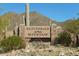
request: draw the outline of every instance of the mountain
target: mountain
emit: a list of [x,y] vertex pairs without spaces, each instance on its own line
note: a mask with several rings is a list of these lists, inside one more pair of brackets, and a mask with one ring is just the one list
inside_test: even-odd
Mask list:
[[[51,23],[56,23],[54,20],[49,19],[48,17],[44,16],[39,13],[35,12],[31,12],[30,15],[30,25],[33,26],[46,26],[50,25],[50,20],[51,20]],[[22,14],[11,13],[7,13],[3,15],[2,16],[0,16],[4,18],[2,19],[7,18],[8,21],[9,19],[9,27],[8,25],[9,30],[11,30],[17,25],[23,24],[24,22],[23,15],[25,18],[25,14],[24,13]]]
[[[41,14],[36,12],[32,12],[30,13],[30,26],[47,26],[50,25],[50,20],[51,20],[51,23],[54,23],[63,27],[66,29],[70,30],[70,29],[73,29],[74,32],[76,28],[79,27],[79,19],[77,20],[76,19],[71,19],[64,22],[56,22],[57,21],[52,20],[47,17]],[[23,15],[25,17],[25,13],[21,14],[12,13],[12,12],[10,12],[5,14],[4,15],[0,16],[0,22],[1,22],[1,20],[5,20],[5,23],[6,23],[4,26],[2,22],[2,25],[4,28],[8,21],[9,26],[7,26],[9,30],[11,30],[14,29],[15,26],[17,25],[18,27],[20,24],[24,24],[24,20],[25,20],[25,18],[23,18]],[[1,24],[1,23],[0,23]],[[72,28],[71,27],[72,27]],[[78,31],[79,31],[79,30]]]

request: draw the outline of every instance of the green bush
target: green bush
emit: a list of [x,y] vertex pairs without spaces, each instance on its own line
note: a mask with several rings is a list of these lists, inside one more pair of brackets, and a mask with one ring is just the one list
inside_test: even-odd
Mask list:
[[59,44],[66,46],[69,46],[71,42],[71,38],[70,33],[64,31],[64,32],[59,33],[57,38],[56,39],[56,43]]
[[25,44],[26,45],[24,41],[24,39],[23,41],[20,37],[16,36],[10,36],[12,37],[8,37],[8,38],[1,41],[0,42],[0,49],[4,52],[9,51],[14,49],[14,50],[18,49],[25,48]]

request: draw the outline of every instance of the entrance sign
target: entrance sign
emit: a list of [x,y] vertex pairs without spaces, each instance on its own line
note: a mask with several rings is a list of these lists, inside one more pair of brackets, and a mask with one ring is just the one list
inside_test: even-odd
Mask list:
[[25,38],[50,38],[50,26],[25,26],[23,30],[24,30],[23,33]]

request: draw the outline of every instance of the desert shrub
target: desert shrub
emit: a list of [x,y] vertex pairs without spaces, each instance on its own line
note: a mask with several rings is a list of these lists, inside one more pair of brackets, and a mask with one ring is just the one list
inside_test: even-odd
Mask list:
[[16,36],[12,36],[10,37],[9,37],[6,39],[0,41],[0,48],[2,51],[3,52],[9,51],[14,49],[14,50],[22,48],[25,48],[25,44],[24,39],[23,41],[20,37]]
[[56,39],[56,43],[59,44],[66,46],[69,46],[71,42],[71,38],[70,33],[64,31],[64,32],[59,33],[57,38]]

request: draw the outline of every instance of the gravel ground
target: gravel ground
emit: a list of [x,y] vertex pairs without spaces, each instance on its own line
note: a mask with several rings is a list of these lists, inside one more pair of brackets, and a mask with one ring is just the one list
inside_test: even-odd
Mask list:
[[50,43],[40,43],[36,42],[38,43],[32,42],[34,43],[29,43],[25,49],[16,50],[12,50],[11,52],[0,54],[0,56],[79,56],[79,48],[74,48],[61,46],[51,46]]

